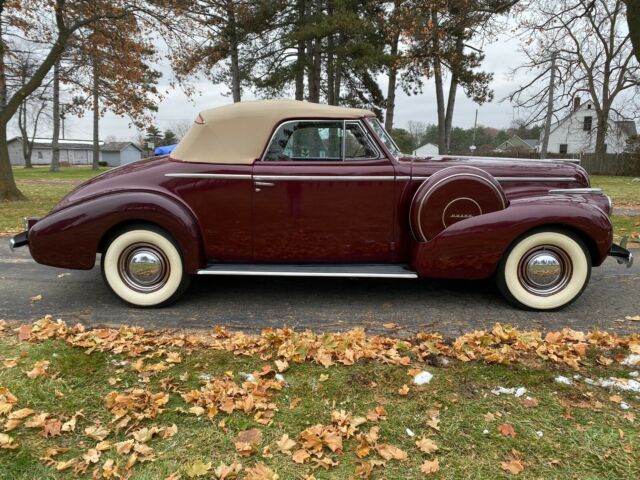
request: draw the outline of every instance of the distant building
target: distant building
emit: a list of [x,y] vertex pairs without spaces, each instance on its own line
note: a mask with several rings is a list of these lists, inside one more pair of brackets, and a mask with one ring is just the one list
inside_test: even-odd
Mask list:
[[[108,166],[116,166],[137,161],[142,157],[142,149],[131,142],[105,142],[99,141],[100,154],[99,161],[106,162]],[[59,139],[60,163],[64,165],[91,165],[93,161],[93,140]],[[32,165],[51,165],[52,151],[52,139],[35,138],[31,158]],[[8,140],[9,157],[12,165],[21,166],[25,165],[21,137],[14,137]]]
[[134,162],[140,160],[143,152],[141,148],[132,142],[107,142],[101,148],[101,161],[106,162],[108,166],[118,166]]
[[419,156],[429,156],[438,155],[439,153],[439,147],[431,143],[427,143],[419,147],[414,151],[414,155]]
[[[568,154],[594,153],[595,149],[597,125],[597,117],[591,100],[581,105],[580,98],[575,98],[573,111],[569,115],[551,127],[548,148],[549,153]],[[632,136],[637,135],[637,129],[634,121],[616,121],[609,118],[606,139],[606,153],[623,153],[627,146],[627,139]]]
[[501,152],[505,152],[510,150],[531,151],[536,151],[538,146],[539,141],[536,139],[522,139],[517,135],[513,135],[512,137],[504,142],[497,146],[495,150]]
[[[82,140],[60,139],[59,142],[60,161],[62,164],[77,165],[88,165],[92,164],[92,155],[93,144],[92,140]],[[48,165],[51,163],[52,153],[51,139],[35,138],[31,158],[32,165]],[[9,157],[12,165],[20,166],[25,164],[23,154],[22,141],[22,137],[14,137],[8,140]],[[104,143],[100,141],[100,146]]]

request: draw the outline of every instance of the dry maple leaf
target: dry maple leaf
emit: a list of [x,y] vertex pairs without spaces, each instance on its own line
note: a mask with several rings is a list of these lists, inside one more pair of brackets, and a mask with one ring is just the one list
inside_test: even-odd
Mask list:
[[379,444],[376,448],[379,455],[386,460],[398,460],[402,461],[407,459],[407,453],[404,451],[394,446],[387,444]]
[[101,455],[99,451],[96,449],[91,449],[82,455],[82,457],[86,463],[97,463],[99,460]]
[[400,388],[398,390],[399,395],[404,396],[408,395],[410,388],[405,384]]
[[516,433],[514,429],[511,425],[507,423],[502,423],[498,428],[499,432],[503,435],[506,436],[510,436],[515,439]]
[[111,432],[103,426],[99,424],[91,426],[85,428],[85,434],[91,438],[95,440],[100,441],[104,440]]
[[233,478],[236,478],[241,471],[243,467],[242,465],[236,462],[232,463],[231,465],[227,465],[221,462],[214,470],[214,474],[216,479],[221,480],[225,480]]
[[295,441],[289,438],[288,434],[284,433],[281,439],[276,442],[278,449],[281,453],[289,453],[292,448],[295,447],[296,443]]
[[16,358],[8,358],[4,360],[3,361],[3,365],[5,369],[8,369],[13,368],[17,366],[19,362],[17,361],[20,359]]
[[186,469],[185,473],[191,478],[205,476],[209,471],[212,467],[212,463],[205,463],[201,460],[199,460],[194,463],[189,465]]
[[538,406],[540,401],[534,398],[528,398],[530,397],[523,399],[522,403],[525,408],[534,408]]
[[416,441],[416,445],[420,451],[424,452],[429,454],[438,451],[438,447],[435,442],[427,438],[422,437]]
[[276,366],[276,367],[280,373],[284,372],[289,368],[289,364],[287,360],[275,360],[274,362]]
[[421,466],[421,472],[425,474],[426,475],[430,475],[436,473],[440,470],[440,467],[438,459],[437,459],[430,461],[428,460],[424,462]]
[[388,416],[388,414],[384,408],[384,407],[380,406],[376,406],[376,407],[373,411],[368,412],[366,417],[368,421],[376,422],[380,420],[386,420]]
[[310,454],[307,450],[303,449],[299,449],[292,453],[292,460],[297,463],[299,464],[303,464],[304,463],[309,459],[311,455]]
[[30,416],[36,412],[32,409],[28,408],[24,408],[11,412],[8,416],[9,419],[23,419]]
[[42,427],[40,434],[45,437],[57,436],[61,435],[62,423],[57,419],[52,418],[45,421]]
[[19,446],[15,443],[14,438],[5,433],[0,433],[0,448],[3,449],[14,449],[18,447]]
[[426,423],[429,427],[437,431],[440,431],[439,422],[440,421],[439,418],[435,417],[431,417]]
[[525,467],[525,465],[522,459],[522,455],[517,450],[513,449],[505,458],[505,460],[501,462],[501,468],[505,471],[513,475],[517,475],[523,471]]
[[37,378],[41,376],[46,375],[45,374],[51,362],[45,360],[41,361],[37,361],[34,366],[32,370],[26,373],[28,378],[33,379]]
[[42,294],[37,294],[39,295],[32,296],[30,299],[32,302],[36,302],[42,300]]
[[246,480],[279,480],[279,475],[263,463],[259,463],[245,470],[246,476],[245,475]]
[[21,325],[18,330],[18,336],[19,340],[24,341],[29,340],[31,336],[31,332],[32,328],[31,325]]

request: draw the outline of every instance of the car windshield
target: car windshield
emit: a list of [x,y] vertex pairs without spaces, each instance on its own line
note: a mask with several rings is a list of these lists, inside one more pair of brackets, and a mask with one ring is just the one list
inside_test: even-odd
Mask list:
[[401,154],[400,150],[391,137],[384,128],[381,124],[377,118],[371,117],[366,119],[369,124],[373,129],[389,151],[395,155]]

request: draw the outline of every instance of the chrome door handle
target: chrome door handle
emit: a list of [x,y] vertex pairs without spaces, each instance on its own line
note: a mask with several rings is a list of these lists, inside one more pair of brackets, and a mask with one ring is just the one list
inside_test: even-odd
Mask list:
[[271,187],[275,186],[275,183],[270,182],[256,181],[255,182],[255,186],[260,187]]

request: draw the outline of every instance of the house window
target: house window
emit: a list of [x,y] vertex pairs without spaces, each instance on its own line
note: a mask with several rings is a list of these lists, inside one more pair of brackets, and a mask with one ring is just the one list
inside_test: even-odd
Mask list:
[[566,144],[560,144],[559,149],[559,153],[562,154],[567,154],[568,152],[568,145]]
[[592,116],[586,116],[584,117],[584,121],[583,130],[586,131],[591,131],[592,127]]
[[37,154],[37,158],[39,159],[43,159],[43,155],[41,151],[38,151]]

